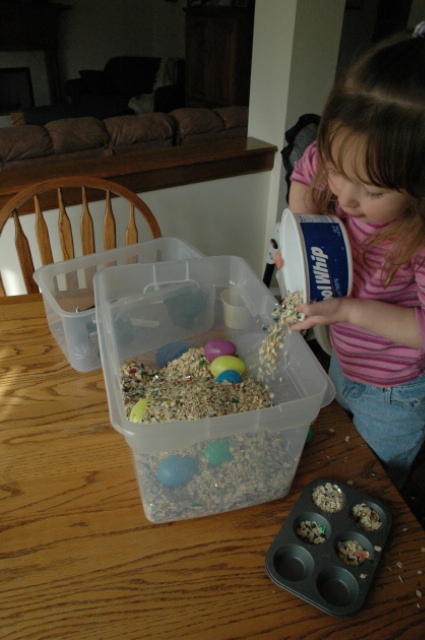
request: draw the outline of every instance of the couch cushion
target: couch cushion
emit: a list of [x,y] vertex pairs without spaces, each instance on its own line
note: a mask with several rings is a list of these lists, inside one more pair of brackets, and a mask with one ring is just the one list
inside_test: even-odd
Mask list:
[[248,124],[248,107],[244,106],[231,106],[227,107],[215,108],[214,111],[223,121],[224,127],[227,130],[237,128],[242,128],[246,129]]
[[109,141],[109,135],[102,121],[91,117],[82,117],[80,118],[72,118],[59,120],[47,123],[45,127],[49,133],[53,142],[54,151],[56,154],[63,153],[68,153],[83,150],[106,147]]
[[52,155],[54,152],[52,140],[48,132],[44,127],[36,125],[24,125],[20,126],[0,128],[0,162],[2,164],[16,160],[24,160]]
[[223,121],[213,110],[206,108],[182,108],[171,111],[170,116],[176,121],[176,141],[179,146],[187,143],[205,140],[211,140],[220,137],[220,133],[224,128]]
[[143,114],[127,115],[108,118],[103,121],[110,138],[110,143],[113,148],[121,147],[125,147],[143,142],[147,146],[152,146],[152,142],[155,142],[155,146],[171,146],[173,142],[174,132],[173,128],[174,122],[169,115],[161,113],[153,113],[151,114]]

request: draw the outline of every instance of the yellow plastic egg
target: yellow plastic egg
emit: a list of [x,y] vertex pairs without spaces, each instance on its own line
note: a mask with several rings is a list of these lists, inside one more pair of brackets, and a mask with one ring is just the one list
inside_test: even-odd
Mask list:
[[225,371],[230,370],[236,371],[242,375],[245,371],[246,367],[244,362],[236,356],[227,355],[223,355],[218,357],[214,359],[210,365],[210,370],[213,376],[216,377]]

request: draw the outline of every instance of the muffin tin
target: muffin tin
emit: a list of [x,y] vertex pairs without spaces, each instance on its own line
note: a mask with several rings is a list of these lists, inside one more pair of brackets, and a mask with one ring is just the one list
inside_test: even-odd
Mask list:
[[[268,575],[276,584],[329,614],[337,616],[349,616],[357,613],[364,604],[391,528],[392,518],[388,509],[381,501],[349,486],[328,478],[319,478],[306,487],[273,542],[266,555],[265,564]],[[372,511],[372,520],[363,525],[353,514],[353,508],[361,504]],[[326,501],[334,491],[337,500],[327,505]],[[325,501],[312,497],[317,490]],[[340,509],[333,512],[331,507]]]

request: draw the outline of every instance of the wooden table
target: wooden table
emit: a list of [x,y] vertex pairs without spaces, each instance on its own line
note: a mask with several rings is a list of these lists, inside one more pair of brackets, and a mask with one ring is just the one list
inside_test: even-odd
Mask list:
[[[291,492],[286,499],[225,514],[155,526],[144,517],[132,463],[131,452],[123,437],[110,426],[104,383],[101,370],[81,375],[69,366],[48,328],[40,295],[0,299],[0,370],[1,374],[0,457],[1,462],[0,579],[1,586],[0,637],[9,640],[227,640],[245,639],[278,640],[418,639],[425,637],[425,534],[346,415],[335,403],[320,412],[312,442],[306,446]],[[365,607],[354,618],[331,617],[276,586],[265,573],[264,560],[267,550],[305,484],[320,476],[330,476],[341,482],[353,481],[354,486],[385,501],[394,516],[393,529]]]

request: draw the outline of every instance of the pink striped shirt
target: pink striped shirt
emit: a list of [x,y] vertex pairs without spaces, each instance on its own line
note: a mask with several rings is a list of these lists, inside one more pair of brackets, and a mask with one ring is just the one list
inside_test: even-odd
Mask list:
[[[353,258],[353,282],[352,297],[379,300],[403,306],[415,308],[422,343],[425,348],[425,246],[412,261],[400,266],[389,285],[385,289],[382,283],[382,268],[384,253],[388,243],[375,245],[368,250],[366,265],[360,259],[360,247],[367,237],[383,225],[368,223],[349,216],[337,204],[336,213],[344,222],[350,241]],[[349,323],[337,323],[330,326],[331,340],[334,351],[343,372],[347,378],[363,383],[381,387],[393,386],[408,382],[425,373],[425,351],[404,346],[390,341]],[[291,179],[309,186],[317,165],[317,151],[315,142],[309,146],[301,159],[296,163]]]

